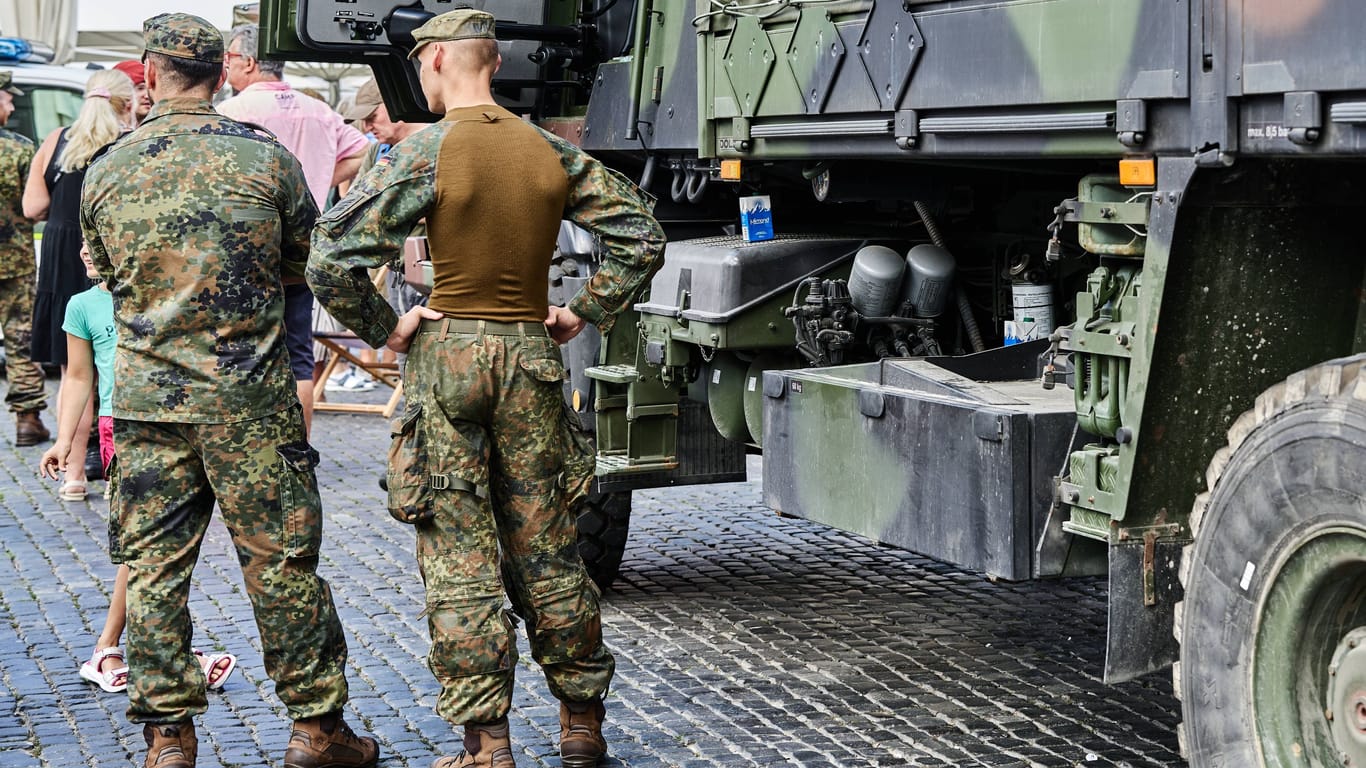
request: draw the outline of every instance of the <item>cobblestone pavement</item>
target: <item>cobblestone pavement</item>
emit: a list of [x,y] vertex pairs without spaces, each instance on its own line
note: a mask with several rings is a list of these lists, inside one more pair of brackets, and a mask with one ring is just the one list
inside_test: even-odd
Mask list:
[[[1105,617],[1105,583],[1092,579],[1003,584],[803,521],[780,519],[761,505],[756,460],[749,484],[637,492],[631,539],[618,588],[605,599],[605,631],[619,665],[608,707],[611,766],[701,768],[719,766],[1180,766],[1175,735],[1178,712],[1166,674],[1111,688],[1100,683]],[[124,720],[125,696],[103,693],[77,676],[106,610],[114,570],[107,558],[102,482],[87,503],[59,502],[56,486],[34,476],[41,447],[18,449],[7,419],[0,429],[0,768],[142,765],[141,729]],[[459,751],[459,738],[433,711],[436,687],[423,662],[427,647],[421,584],[412,558],[413,532],[387,517],[376,482],[387,447],[387,423],[378,416],[319,414],[314,427],[328,517],[322,571],[332,584],[351,647],[349,722],[380,739],[383,767],[428,766],[435,755]],[[232,650],[242,658],[238,670],[198,723],[201,768],[279,765],[289,726],[263,668],[258,637],[225,529],[215,521],[204,546],[191,599],[197,647]],[[557,710],[523,643],[512,726],[520,766],[556,766]]]

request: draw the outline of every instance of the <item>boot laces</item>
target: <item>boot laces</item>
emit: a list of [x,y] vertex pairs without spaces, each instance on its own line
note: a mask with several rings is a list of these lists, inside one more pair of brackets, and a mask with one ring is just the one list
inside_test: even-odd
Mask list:
[[350,726],[343,720],[339,718],[338,721],[337,730],[346,740],[357,741],[359,740]]

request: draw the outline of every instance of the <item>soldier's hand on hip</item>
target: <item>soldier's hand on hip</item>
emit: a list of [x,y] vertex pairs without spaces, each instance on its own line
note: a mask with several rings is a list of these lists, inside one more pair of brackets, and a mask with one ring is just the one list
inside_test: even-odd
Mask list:
[[566,343],[579,334],[587,322],[567,308],[550,305],[547,317],[544,323],[553,339],[560,344]]
[[398,322],[386,341],[386,347],[398,353],[406,353],[423,320],[438,320],[444,317],[442,313],[425,306],[416,306],[400,317]]

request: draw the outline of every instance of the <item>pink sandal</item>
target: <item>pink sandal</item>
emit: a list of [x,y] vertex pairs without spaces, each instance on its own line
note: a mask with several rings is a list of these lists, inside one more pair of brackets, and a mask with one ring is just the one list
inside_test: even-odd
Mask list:
[[222,688],[235,669],[237,662],[236,656],[230,653],[205,653],[198,649],[193,649],[192,652],[200,662],[205,671],[206,685],[207,690],[218,690]]
[[[82,678],[97,685],[106,692],[117,693],[125,691],[127,687],[128,669],[123,651],[117,645],[102,649],[96,649],[93,653],[91,659],[83,663],[80,668],[79,673]],[[101,669],[105,662],[112,658],[117,658],[120,663],[118,667],[108,670]]]

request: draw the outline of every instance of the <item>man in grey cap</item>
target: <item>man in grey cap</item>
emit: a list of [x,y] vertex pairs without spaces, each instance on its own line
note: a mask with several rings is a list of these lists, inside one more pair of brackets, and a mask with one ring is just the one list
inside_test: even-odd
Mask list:
[[[32,222],[23,215],[22,198],[26,180],[35,151],[33,142],[26,137],[0,127],[0,325],[6,358],[5,365],[8,390],[5,400],[16,419],[15,446],[31,446],[47,441],[51,436],[38,415],[47,406],[43,375],[40,368],[30,360],[30,339],[36,286]],[[0,126],[6,125],[14,110],[13,96],[24,94],[12,82],[12,72],[0,69]]]
[[372,768],[379,752],[374,739],[355,736],[341,715],[348,698],[346,643],[327,582],[317,575],[323,521],[315,470],[319,456],[308,444],[285,348],[281,278],[302,271],[317,210],[300,163],[272,137],[216,113],[209,99],[224,82],[222,35],[199,16],[164,13],[144,23],[146,79],[156,104],[142,124],[89,165],[83,189],[80,218],[92,261],[114,294],[117,333],[115,423],[117,458],[111,476],[111,556],[129,566],[127,621],[129,720],[144,724],[148,768],[194,768],[198,746],[192,718],[207,709],[204,674],[189,652],[191,625],[186,603],[195,561],[216,505],[231,535],[260,633],[267,673],[294,723],[284,757],[285,768]]
[[[361,132],[372,134],[380,145],[394,145],[426,126],[426,123],[412,123],[391,120],[378,88],[377,81],[372,77],[363,84],[355,95],[353,105],[342,113],[344,118],[353,123]],[[357,176],[369,169],[363,165]]]
[[[391,515],[416,525],[418,561],[427,591],[427,615],[432,644],[428,663],[441,685],[437,713],[464,729],[464,752],[439,759],[433,768],[514,768],[508,720],[517,658],[514,627],[502,611],[506,592],[527,622],[530,647],[560,708],[560,756],[565,768],[596,766],[608,749],[602,733],[604,701],[616,662],[603,644],[598,593],[578,554],[573,510],[592,479],[593,457],[574,444],[562,391],[565,370],[558,348],[591,322],[605,334],[646,287],[662,256],[664,237],[646,194],[572,145],[495,104],[490,83],[500,63],[492,15],[469,9],[440,14],[414,31],[421,84],[430,110],[446,117],[402,141],[321,219],[314,231],[307,278],[319,301],[370,345],[406,353],[407,413],[389,453],[388,494]],[[434,279],[428,307],[416,307],[400,319],[357,268],[378,266],[392,258],[415,222],[426,217]],[[598,237],[604,257],[590,281],[565,307],[547,306],[549,264],[562,218],[569,219]]]
[[[370,170],[382,156],[400,142],[428,125],[427,123],[413,123],[391,120],[379,90],[376,79],[371,77],[358,89],[352,106],[342,114],[362,131],[373,135],[376,141],[365,155],[357,174],[357,178]],[[390,266],[388,296],[390,305],[400,314],[415,306],[425,303],[426,296],[407,283],[401,254],[397,254]],[[426,237],[425,224],[418,224],[411,233],[411,237]]]

